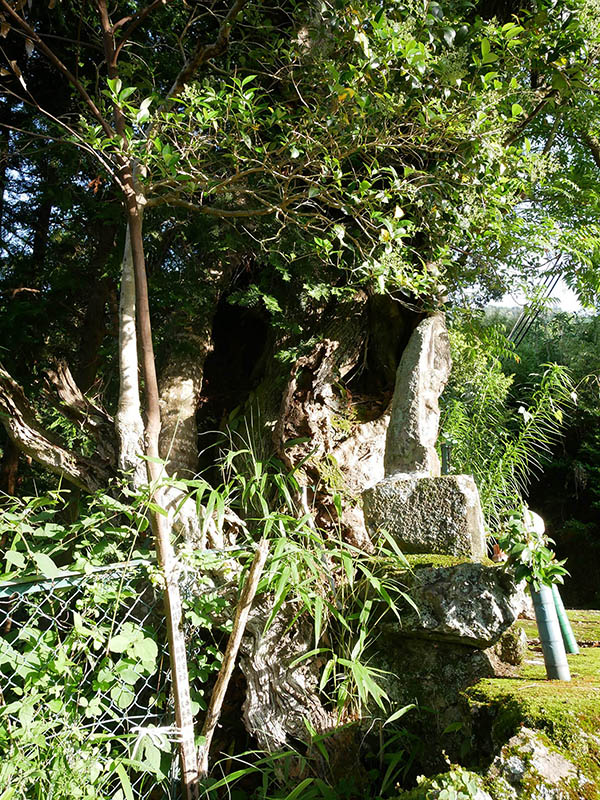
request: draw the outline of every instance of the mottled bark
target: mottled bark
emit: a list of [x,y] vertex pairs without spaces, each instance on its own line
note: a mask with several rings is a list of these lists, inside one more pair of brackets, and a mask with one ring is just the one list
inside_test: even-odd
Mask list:
[[50,399],[66,417],[77,424],[95,439],[98,454],[104,461],[116,466],[117,460],[117,446],[114,429],[114,420],[105,410],[85,397],[76,383],[66,362],[58,362],[54,368],[46,371]]
[[[274,440],[277,451],[291,468],[307,456],[315,463],[332,450],[338,436],[332,423],[332,416],[345,412],[345,400],[335,388],[335,384],[342,380],[356,365],[364,346],[366,334],[365,313],[367,298],[363,294],[350,303],[340,305],[331,321],[322,330],[322,336],[319,342],[309,354],[298,359],[285,390],[278,421],[274,433]],[[285,448],[286,441],[306,436],[309,440]]]
[[[323,337],[310,354],[299,358],[285,389],[278,421],[274,430],[274,441],[278,455],[290,469],[304,461],[301,471],[297,475],[302,482],[317,489],[309,501],[318,512],[317,521],[320,527],[338,532],[351,544],[369,550],[371,545],[364,523],[359,503],[360,492],[371,480],[364,458],[370,447],[362,446],[358,456],[355,446],[360,440],[368,441],[371,434],[377,434],[380,448],[388,418],[378,425],[353,421],[348,399],[339,384],[359,362],[364,349],[367,335],[367,297],[359,296],[351,303],[342,305],[325,328]],[[335,494],[341,494],[342,515],[341,519],[333,500]],[[305,439],[290,447],[285,444],[291,439]],[[343,446],[350,439],[350,445]]]
[[295,666],[290,666],[295,660],[314,648],[314,625],[307,615],[302,615],[293,623],[297,610],[288,602],[265,630],[265,625],[272,609],[272,599],[263,599],[254,609],[247,624],[240,665],[247,682],[247,692],[244,707],[244,717],[247,730],[255,736],[260,746],[270,753],[310,739],[305,721],[309,721],[317,733],[322,733],[334,727],[337,716],[322,705],[318,689],[321,669],[324,665],[321,659],[313,657],[304,660]]
[[136,288],[129,226],[127,227],[122,265],[119,311],[119,398],[117,412],[115,416],[115,427],[119,443],[119,469],[125,473],[131,473],[134,485],[139,486],[146,482],[146,470],[141,455],[145,452],[144,435],[144,428],[141,412],[139,390],[136,320]]
[[171,354],[161,375],[160,386],[161,429],[159,445],[161,458],[167,460],[167,469],[170,474],[185,478],[193,477],[197,471],[198,453],[198,431],[196,421],[196,414],[202,390],[204,364],[207,356],[211,349],[211,326],[213,310],[209,319],[199,326],[200,333],[188,331],[180,333],[171,348]]
[[[264,628],[273,608],[273,598],[267,598],[256,604],[248,621],[242,647],[241,669],[246,678],[247,688],[243,709],[245,725],[267,753],[293,749],[308,757],[308,766],[304,757],[278,767],[287,780],[306,777],[307,771],[334,784],[349,779],[358,787],[365,777],[359,758],[361,739],[360,728],[346,723],[357,720],[340,717],[337,711],[323,704],[319,684],[326,656],[318,655],[302,659],[305,654],[314,648],[314,622],[306,613],[298,615],[298,609],[293,602],[286,602],[268,627]],[[312,743],[311,727],[317,735],[326,734],[316,747]]]

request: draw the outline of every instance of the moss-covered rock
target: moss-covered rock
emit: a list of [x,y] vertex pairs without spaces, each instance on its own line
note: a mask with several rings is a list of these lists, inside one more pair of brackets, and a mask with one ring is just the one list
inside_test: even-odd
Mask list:
[[494,800],[574,800],[578,798],[596,799],[597,795],[595,784],[576,766],[574,762],[552,744],[546,736],[539,732],[524,727],[505,744],[495,759],[486,778],[486,783]]
[[401,623],[390,626],[400,635],[408,635],[471,646],[483,649],[494,645],[518,617],[522,604],[518,590],[510,575],[498,567],[465,561],[451,566],[422,566],[405,578],[417,610],[410,608],[403,613]]
[[[486,678],[466,690],[464,694],[471,721],[471,741],[484,759],[487,753],[497,752],[524,727],[537,731],[547,738],[547,743],[565,758],[572,762],[579,775],[583,775],[594,785],[600,786],[600,647],[583,645],[579,654],[568,656],[572,681],[547,681],[542,653],[536,638],[531,638],[526,657],[516,678]],[[568,612],[577,639],[583,643],[600,619],[600,612]],[[576,794],[582,788],[572,789],[572,794],[564,794],[564,798],[595,798],[600,796],[587,785],[584,794]],[[537,632],[527,620],[519,623],[531,635]]]
[[[431,774],[444,768],[444,750],[452,760],[461,764],[454,772],[473,770],[485,779],[485,791],[494,800],[600,800],[600,729],[600,646],[593,646],[600,622],[600,612],[568,611],[569,617],[581,649],[580,654],[568,656],[572,678],[570,682],[548,681],[535,625],[526,619],[516,622],[517,629],[529,633],[528,647],[522,664],[512,668],[512,677],[494,677],[490,651],[477,651],[472,648],[406,640],[385,651],[386,667],[396,658],[403,670],[388,691],[398,703],[418,698],[420,707],[403,718],[403,723],[423,741],[423,754],[418,762],[420,770]],[[438,777],[423,781],[414,789],[399,796],[401,800],[432,800],[440,791]],[[475,797],[479,795],[462,795],[449,793],[449,797]],[[476,652],[476,664],[471,660]]]

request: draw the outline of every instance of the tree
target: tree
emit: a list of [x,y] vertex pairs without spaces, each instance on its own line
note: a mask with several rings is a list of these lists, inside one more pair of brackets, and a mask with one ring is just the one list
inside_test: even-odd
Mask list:
[[[12,443],[44,466],[87,492],[126,472],[137,489],[148,481],[154,491],[164,475],[160,457],[179,478],[193,476],[198,466],[198,421],[208,430],[239,406],[261,408],[255,439],[298,475],[297,502],[325,527],[341,525],[345,537],[368,548],[355,501],[366,479],[360,448],[375,450],[385,431],[385,411],[399,354],[416,318],[472,287],[487,296],[524,277],[507,269],[530,242],[539,204],[564,181],[562,127],[587,145],[580,158],[594,157],[598,40],[585,2],[545,2],[533,7],[430,3],[421,7],[392,3],[256,4],[242,0],[205,9],[173,2],[121,3],[111,18],[107,4],[64,3],[49,8],[0,0],[7,59],[3,73],[11,170],[31,179],[35,203],[17,196],[4,172],[3,225],[8,234],[2,277],[13,321],[56,309],[56,295],[65,287],[71,301],[50,343],[30,324],[34,345],[16,373],[21,383],[37,362],[78,349],[74,380],[63,364],[50,375],[62,408],[81,428],[68,448],[49,435],[48,401],[38,418],[13,375],[23,355],[19,329],[9,332],[16,349],[0,379],[1,418]],[[169,482],[158,498],[188,539],[207,533],[181,483]],[[538,244],[567,247],[559,229],[566,215],[561,205]],[[118,397],[105,392],[105,407],[85,396],[95,376],[118,385]],[[77,213],[61,214],[50,171],[69,193]],[[156,377],[148,284],[149,264],[161,373]],[[241,523],[231,514],[223,531],[209,519],[211,543],[218,544]],[[169,563],[167,518],[154,510],[153,523]],[[83,261],[90,294],[74,303],[78,267]],[[106,309],[111,298],[119,345],[106,337]],[[124,254],[119,273],[107,248],[124,236]],[[145,401],[145,441],[138,375],[138,340]],[[52,151],[32,153],[36,141],[52,141]],[[92,439],[102,443],[102,452],[84,454]],[[241,347],[253,359],[251,370],[238,358]],[[53,107],[48,101],[54,83],[62,87]],[[120,312],[114,314],[116,285],[120,281]],[[75,147],[82,155],[81,169],[73,167]],[[33,246],[16,244],[25,230]],[[67,266],[59,267],[62,248],[68,253]],[[83,241],[82,252],[73,258],[74,243]],[[581,257],[571,246],[572,265]]]

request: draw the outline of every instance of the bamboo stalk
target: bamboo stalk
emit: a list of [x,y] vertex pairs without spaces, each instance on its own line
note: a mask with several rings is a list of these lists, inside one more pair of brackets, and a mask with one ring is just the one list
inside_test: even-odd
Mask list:
[[560,627],[566,652],[569,654],[579,654],[579,649],[573,631],[565,610],[557,585],[552,583],[552,590],[555,606]]
[[531,594],[543,653],[547,676],[551,680],[571,681],[570,672],[563,641],[556,612],[552,590],[549,586],[541,585],[538,592],[531,585]]
[[198,750],[198,772],[200,780],[205,778],[208,772],[208,763],[210,746],[221,712],[223,703],[229,682],[234,668],[242,638],[245,630],[251,608],[268,553],[268,541],[263,538],[258,544],[252,564],[237,607],[232,630],[228,642],[222,665],[212,693],[202,732],[203,741]]

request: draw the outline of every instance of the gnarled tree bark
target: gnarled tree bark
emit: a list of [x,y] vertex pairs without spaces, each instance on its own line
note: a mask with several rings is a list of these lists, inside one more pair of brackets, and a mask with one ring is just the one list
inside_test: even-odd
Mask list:
[[64,447],[56,437],[45,430],[38,420],[22,389],[4,368],[0,367],[0,414],[1,420],[10,438],[18,448],[53,473],[66,478],[77,487],[87,492],[93,492],[106,487],[108,483],[115,473],[110,464],[98,458],[87,458]]

